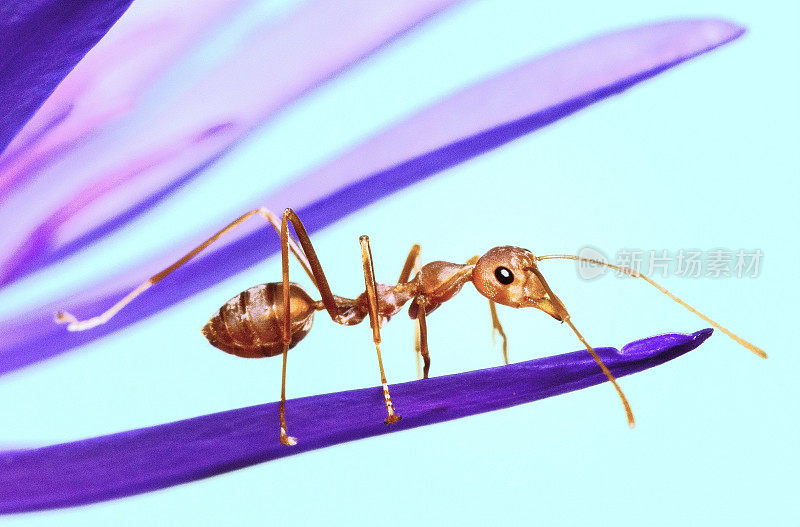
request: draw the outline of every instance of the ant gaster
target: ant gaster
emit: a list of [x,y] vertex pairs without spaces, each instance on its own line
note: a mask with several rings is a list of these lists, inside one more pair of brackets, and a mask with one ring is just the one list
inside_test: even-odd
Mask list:
[[[248,289],[231,299],[213,315],[202,331],[212,345],[230,354],[248,358],[283,356],[280,411],[280,441],[286,445],[296,445],[296,439],[288,435],[285,413],[287,352],[304,338],[311,328],[315,311],[326,310],[334,322],[347,326],[357,324],[369,317],[378,360],[387,415],[386,425],[401,420],[394,408],[382,363],[380,328],[410,301],[409,314],[418,324],[416,347],[424,362],[424,378],[428,377],[430,361],[427,339],[426,316],[457,294],[465,284],[472,283],[480,294],[488,298],[494,330],[503,338],[503,354],[507,365],[507,341],[496,312],[495,303],[515,308],[533,307],[568,325],[595,360],[616,390],[623,404],[630,427],[635,423],[629,403],[612,374],[574,325],[563,303],[551,289],[538,268],[538,262],[550,259],[576,260],[608,267],[630,276],[643,279],[759,356],[766,358],[766,354],[759,348],[737,336],[699,312],[647,277],[632,269],[569,255],[536,256],[526,249],[510,246],[495,247],[480,257],[475,256],[463,264],[438,261],[419,266],[419,244],[412,247],[396,284],[376,284],[368,236],[360,236],[366,291],[354,299],[333,295],[305,228],[293,210],[286,209],[281,220],[265,207],[244,214],[170,266],[146,281],[101,315],[82,321],[65,312],[58,313],[56,320],[73,331],[86,330],[106,322],[133,299],[185,263],[222,236],[252,216],[259,215],[271,224],[281,237],[282,282],[262,284]],[[321,301],[315,301],[297,284],[289,281],[289,250],[293,253],[322,296]],[[299,243],[289,234],[288,223],[294,227]]]

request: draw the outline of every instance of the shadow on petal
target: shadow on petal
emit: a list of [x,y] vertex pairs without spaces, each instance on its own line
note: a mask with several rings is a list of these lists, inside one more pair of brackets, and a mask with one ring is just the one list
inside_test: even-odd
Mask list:
[[[294,448],[281,445],[278,438],[278,402],[223,412],[157,426],[41,448],[0,453],[0,511],[9,513],[79,505],[146,492],[230,471],[266,461],[346,442],[432,424],[522,404],[603,383],[606,378],[589,354],[584,350],[510,365],[392,385],[391,392],[396,408],[404,419],[391,426],[382,424],[386,416],[381,386],[289,400],[286,406],[290,430],[301,441]],[[667,362],[696,348],[712,334],[711,328],[691,334],[666,334],[643,339],[624,346],[621,352],[611,348],[596,348],[598,354],[617,377],[635,373]]]

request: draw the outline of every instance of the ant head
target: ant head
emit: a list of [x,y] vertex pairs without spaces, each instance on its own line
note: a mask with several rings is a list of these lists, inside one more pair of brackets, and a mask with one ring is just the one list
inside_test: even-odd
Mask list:
[[494,247],[478,259],[472,274],[472,281],[478,292],[490,300],[500,304],[516,308],[534,307],[543,311],[560,321],[562,309],[559,303],[550,298],[548,290],[539,275],[535,256],[526,249],[510,246]]

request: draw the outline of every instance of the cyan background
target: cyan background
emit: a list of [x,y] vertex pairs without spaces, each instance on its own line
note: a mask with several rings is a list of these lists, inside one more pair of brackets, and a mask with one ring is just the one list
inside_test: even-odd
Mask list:
[[[240,213],[251,198],[333,157],[381,129],[469,83],[537,55],[612,29],[672,18],[718,15],[749,27],[745,37],[567,119],[384,200],[318,233],[313,239],[335,291],[354,295],[363,286],[357,237],[370,233],[379,281],[394,279],[411,244],[422,243],[424,260],[461,261],[494,245],[517,243],[538,253],[571,252],[589,243],[613,255],[618,249],[762,249],[761,275],[754,279],[665,279],[667,287],[771,353],[768,361],[760,360],[719,333],[689,356],[621,381],[639,421],[630,432],[613,389],[605,385],[511,409],[311,452],[153,493],[81,508],[4,518],[8,525],[45,525],[526,524],[547,525],[796,525],[800,520],[796,499],[798,462],[796,312],[798,129],[798,2],[769,1],[574,2],[558,7],[553,3],[497,0],[467,2],[434,18],[292,106],[149,216],[55,269],[38,273],[4,294],[4,314],[81,287],[121,267],[147,258],[199,231],[210,232]],[[278,258],[271,259],[127,330],[66,355],[0,379],[2,447],[47,444],[151,425],[274,400],[279,395],[280,361],[242,361],[210,348],[198,330],[217,307],[240,289],[280,278]],[[570,262],[541,265],[587,338],[596,345],[619,345],[654,333],[697,330],[706,324],[641,283],[608,276],[590,283],[580,280]],[[292,397],[373,385],[379,380],[368,326],[342,328],[319,316],[314,331],[290,357],[288,393]],[[500,351],[492,346],[486,301],[470,289],[429,319],[433,375],[499,365]],[[514,362],[580,348],[569,331],[539,312],[501,310]],[[267,2],[255,7],[181,66],[185,72],[223,56],[256,22],[290,7],[293,2]],[[401,315],[384,330],[384,360],[391,383],[414,378],[410,321]],[[173,89],[179,75],[154,87],[148,97]]]

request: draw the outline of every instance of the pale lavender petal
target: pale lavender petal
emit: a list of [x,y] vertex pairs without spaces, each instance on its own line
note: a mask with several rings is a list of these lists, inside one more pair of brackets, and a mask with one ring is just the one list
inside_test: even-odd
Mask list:
[[[321,395],[286,401],[286,411],[291,433],[299,438],[298,446],[289,448],[278,441],[278,402],[223,412],[157,426],[41,448],[0,453],[0,512],[18,512],[79,505],[146,492],[230,471],[263,462],[341,443],[418,427],[518,405],[603,383],[607,379],[586,350],[511,365],[399,384],[391,386],[392,399],[403,420],[390,426],[382,424],[386,416],[381,387]],[[648,338],[626,345],[620,352],[612,348],[600,348],[596,350],[615,376],[620,377],[662,364],[694,349],[712,334],[711,328],[690,335],[668,334]],[[619,425],[623,426],[623,415],[621,411]]]
[[323,168],[297,180],[256,203],[277,208],[287,206],[302,208],[343,193],[344,189],[357,187],[360,192],[346,192],[353,210],[441,170],[504,144],[638,83],[684,61],[738,38],[745,30],[739,26],[719,20],[690,20],[643,26],[602,36],[548,55],[469,88],[426,110],[375,137]]
[[[717,20],[694,20],[646,26],[603,36],[536,60],[466,90],[401,123],[325,167],[254,203],[278,210],[288,206],[295,208],[311,233],[375,201],[424,178],[504,144],[629,87],[683,61],[742,35],[743,28]],[[81,318],[92,317],[112,305],[138,283],[195,245],[195,239],[178,248],[177,254],[167,254],[98,285],[96,289],[73,298],[63,299],[0,325],[0,332],[10,336],[0,343],[0,372],[11,371],[66,351],[113,332],[203,290],[279,251],[276,235],[254,220],[238,239],[179,269],[124,309],[108,323],[90,331],[70,333],[50,322],[53,313],[64,308]],[[147,200],[138,207],[145,210],[151,203]]]
[[[225,62],[170,99],[158,102],[158,109],[143,116],[134,111],[108,135],[94,129],[126,109],[133,93],[119,87],[121,101],[111,97],[96,110],[94,105],[99,93],[89,93],[83,102],[87,107],[76,123],[66,119],[63,126],[55,126],[42,147],[29,154],[19,155],[5,170],[11,179],[27,178],[33,169],[48,184],[26,190],[39,205],[22,213],[9,207],[0,210],[0,221],[13,217],[13,230],[0,239],[0,255],[15,255],[12,260],[0,261],[0,286],[51,261],[56,251],[62,254],[86,243],[86,238],[67,249],[63,247],[109,219],[119,219],[120,212],[146,198],[152,203],[193,176],[204,166],[292,101],[457,0],[407,0],[403,2],[376,2],[361,0],[314,0],[305,4],[278,23],[264,27]],[[162,67],[162,56],[156,53],[151,61],[144,61],[145,74]],[[127,45],[135,50],[154,37],[145,30],[130,39],[139,41],[137,46]],[[70,174],[69,185],[51,186],[50,181],[64,173]],[[58,175],[41,164],[58,159]],[[117,82],[127,85],[129,69],[123,69]],[[104,188],[104,193],[92,192],[92,200],[86,200],[87,189]],[[110,50],[110,59],[116,58],[120,50]],[[73,185],[79,173],[83,185]]]
[[21,182],[37,174],[50,162],[62,156],[80,140],[134,111],[147,86],[212,27],[225,21],[229,14],[248,0],[207,0],[203,2],[188,0],[138,0],[60,84],[0,156],[0,199]]

